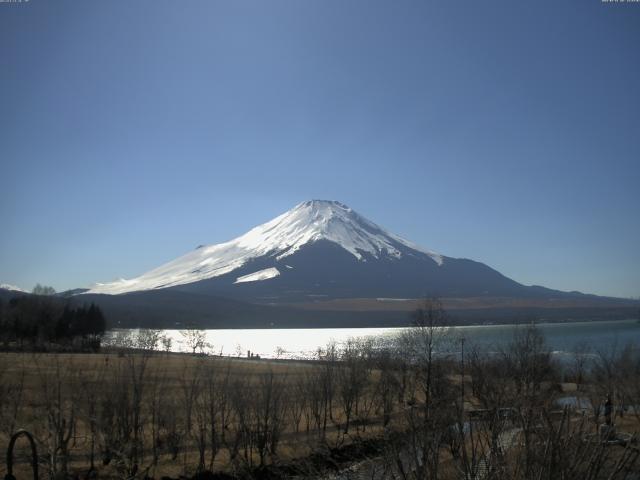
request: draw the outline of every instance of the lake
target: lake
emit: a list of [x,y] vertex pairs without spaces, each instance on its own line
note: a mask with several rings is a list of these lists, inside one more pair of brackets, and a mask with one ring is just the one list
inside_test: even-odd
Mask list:
[[[340,345],[351,338],[392,337],[404,330],[399,328],[336,328],[316,329],[215,329],[205,330],[208,347],[206,351],[213,354],[228,356],[246,356],[248,351],[263,358],[285,358],[296,359],[311,358],[319,347],[323,347],[333,341]],[[637,319],[630,320],[559,323],[543,323],[536,325],[545,336],[548,346],[557,355],[569,354],[582,344],[588,344],[593,351],[621,348],[630,342],[640,346],[640,324]],[[496,349],[507,344],[511,341],[516,330],[523,326],[509,325],[478,325],[450,327],[452,334],[457,338],[464,337],[468,346],[475,345],[488,350]],[[189,351],[180,330],[163,330],[162,334],[172,339],[172,351]]]

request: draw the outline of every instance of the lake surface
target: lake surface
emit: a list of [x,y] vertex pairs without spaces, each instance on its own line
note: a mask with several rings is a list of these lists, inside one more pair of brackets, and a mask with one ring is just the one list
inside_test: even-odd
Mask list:
[[[208,347],[204,350],[213,354],[228,356],[246,356],[248,351],[263,358],[312,358],[319,348],[324,347],[330,342],[341,344],[352,338],[392,338],[405,329],[397,328],[331,328],[329,329],[219,329],[205,330]],[[640,323],[636,320],[623,320],[621,321],[605,321],[538,324],[538,328],[545,336],[547,344],[554,353],[560,356],[574,352],[581,344],[588,344],[593,351],[622,348],[630,342],[640,347]],[[456,338],[464,337],[467,346],[476,345],[489,351],[498,349],[511,341],[517,329],[524,327],[512,325],[479,325],[471,326],[450,327],[451,333]],[[172,339],[172,351],[189,351],[180,330],[165,330],[161,333]]]

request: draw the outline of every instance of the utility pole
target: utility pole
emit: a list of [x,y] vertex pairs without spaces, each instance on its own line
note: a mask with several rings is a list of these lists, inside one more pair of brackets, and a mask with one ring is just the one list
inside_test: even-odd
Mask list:
[[465,390],[465,378],[464,349],[465,339],[463,336],[461,339],[461,400],[462,412],[464,413]]

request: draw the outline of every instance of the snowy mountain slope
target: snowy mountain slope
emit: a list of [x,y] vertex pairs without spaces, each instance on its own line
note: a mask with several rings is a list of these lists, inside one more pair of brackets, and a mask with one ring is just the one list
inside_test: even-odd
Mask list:
[[279,276],[280,274],[279,270],[275,267],[271,267],[266,269],[260,270],[251,274],[241,276],[236,279],[235,284],[240,283],[252,282],[257,281],[267,280]]
[[26,293],[26,290],[25,290],[21,288],[10,284],[4,283],[0,283],[0,289],[11,291]]
[[473,260],[447,257],[417,246],[385,230],[339,202],[314,200],[299,204],[289,211],[233,240],[217,245],[202,246],[189,253],[138,277],[95,286],[83,294],[125,294],[133,292],[178,292],[230,299],[243,302],[277,305],[321,301],[331,299],[367,298],[417,298],[428,296],[467,298],[474,297],[547,298],[567,294],[547,289],[522,285],[484,264]]
[[[359,263],[376,260],[400,260],[409,257],[430,259],[433,266],[442,266],[448,258],[423,248],[387,231],[361,216],[345,205],[334,201],[313,200],[299,204],[289,211],[233,240],[225,243],[200,247],[177,259],[133,279],[122,279],[115,282],[95,285],[85,293],[98,294],[115,294],[167,288],[196,283],[238,272],[233,283],[264,281],[278,277],[282,271],[271,265],[250,272],[240,271],[267,258],[273,263],[282,261],[315,244],[328,242],[337,246]],[[288,271],[292,266],[282,264]],[[261,276],[259,270],[268,270]]]
[[[450,302],[457,299],[468,307],[457,310],[456,316],[474,321],[499,321],[536,318],[578,318],[604,314],[627,319],[630,306],[608,303],[576,292],[562,292],[538,286],[524,286],[486,265],[469,259],[446,257],[415,245],[387,231],[338,202],[315,200],[299,204],[289,211],[233,240],[221,244],[203,246],[136,278],[97,285],[87,291],[74,290],[63,294],[73,302],[94,302],[103,308],[113,325],[126,326],[181,328],[187,324],[229,328],[360,326],[401,326],[411,321],[407,308],[416,303],[405,300],[439,296]],[[594,309],[583,302],[592,300],[608,310]],[[548,307],[556,304],[569,305],[554,310]],[[8,298],[9,292],[1,290],[0,297]]]

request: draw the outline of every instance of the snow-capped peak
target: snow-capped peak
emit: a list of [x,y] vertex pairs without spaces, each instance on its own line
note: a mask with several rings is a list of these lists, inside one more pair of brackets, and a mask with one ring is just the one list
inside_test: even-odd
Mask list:
[[270,221],[254,228],[240,237],[225,243],[200,247],[173,261],[131,280],[122,279],[111,283],[94,285],[87,293],[99,293],[116,294],[134,291],[162,288],[194,282],[223,275],[242,266],[252,259],[268,255],[279,260],[295,253],[304,246],[324,239],[337,244],[352,254],[359,260],[363,260],[365,254],[378,258],[383,255],[400,258],[404,247],[426,254],[438,264],[442,264],[442,256],[432,251],[423,249],[385,230],[361,216],[344,204],[334,201],[312,200],[298,204],[292,209]]
[[268,250],[279,250],[278,259],[291,255],[304,245],[320,240],[326,240],[336,243],[360,260],[365,252],[377,258],[385,251],[392,256],[401,257],[396,245],[399,244],[422,252],[432,257],[438,264],[442,264],[442,257],[434,252],[417,247],[416,245],[388,232],[360,215],[347,206],[337,201],[311,200],[298,205],[291,210],[269,222],[255,228],[240,238],[240,245],[251,248],[266,246]]
[[4,283],[0,283],[0,289],[8,290],[11,291],[15,291],[25,293],[27,291],[19,287],[9,284]]

